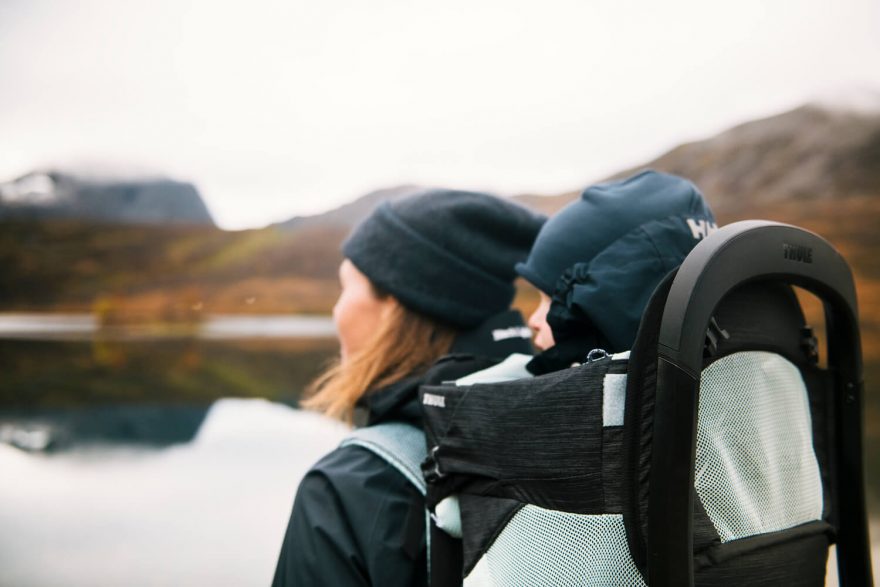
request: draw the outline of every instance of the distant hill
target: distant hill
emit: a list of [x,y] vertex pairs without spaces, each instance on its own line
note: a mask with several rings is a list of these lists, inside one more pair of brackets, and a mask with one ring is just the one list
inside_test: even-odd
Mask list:
[[[177,315],[181,307],[216,313],[330,312],[338,291],[336,271],[342,256],[338,248],[348,231],[383,199],[398,198],[414,191],[417,186],[403,186],[372,192],[344,206],[319,215],[295,218],[260,230],[226,232],[209,224],[156,226],[145,222],[135,226],[118,224],[115,218],[158,218],[157,214],[114,213],[112,223],[37,215],[37,221],[2,212],[25,201],[32,207],[40,207],[43,193],[50,206],[65,193],[65,178],[48,176],[54,189],[46,189],[46,179],[35,176],[11,188],[3,183],[0,220],[0,310],[31,309],[120,309],[120,314]],[[809,105],[783,114],[742,124],[709,139],[681,145],[654,160],[615,175],[619,177],[645,167],[682,174],[701,186],[722,224],[746,218],[763,218],[796,224],[820,233],[841,250],[853,267],[857,281],[866,355],[880,358],[880,130],[880,111]],[[551,214],[579,195],[580,189],[555,196],[518,196],[517,201]],[[105,200],[122,207],[124,187]],[[210,219],[199,197],[194,217]],[[73,200],[95,202],[99,196],[80,195]],[[143,196],[131,197],[136,210]],[[83,188],[78,194],[94,194]]]
[[371,192],[335,209],[320,214],[309,216],[297,216],[283,222],[273,225],[284,230],[290,230],[307,226],[330,226],[351,228],[371,213],[375,207],[384,201],[393,201],[423,189],[416,185],[403,185],[395,187],[381,189]]
[[[645,167],[688,177],[699,186],[719,216],[732,218],[751,214],[768,206],[793,202],[809,205],[824,201],[880,195],[880,100],[877,108],[854,108],[822,104],[810,104],[782,114],[744,123],[708,139],[680,145],[652,161],[620,172],[606,179],[623,178]],[[581,190],[553,196],[518,196],[519,201],[548,213],[554,212],[579,195]]]
[[337,245],[345,235],[345,230],[306,227],[288,232],[270,228],[244,231],[224,231],[212,226],[100,223],[78,220],[56,219],[40,221],[7,220],[0,224],[0,310],[43,311],[47,310],[88,311],[100,307],[118,314],[128,312],[137,319],[184,315],[191,306],[208,313],[256,313],[289,312],[328,313],[337,293],[337,269],[342,257]]
[[[880,99],[874,107],[855,108],[825,104],[810,104],[776,116],[744,123],[711,138],[681,145],[645,164],[622,171],[607,179],[625,177],[645,167],[685,176],[695,182],[705,194],[721,224],[747,219],[768,219],[804,227],[821,235],[839,249],[851,265],[856,279],[865,354],[880,359]],[[520,196],[515,199],[551,215],[580,195],[580,190],[552,196]]]
[[702,188],[719,214],[743,214],[753,208],[789,201],[797,201],[803,204],[845,198],[880,195],[880,110],[867,111],[818,105],[808,105],[786,113],[740,125],[709,139],[682,145],[651,162],[647,166],[689,177]]
[[34,171],[8,182],[0,184],[0,219],[33,220],[56,219],[72,219],[133,224],[165,224],[169,223],[214,225],[211,215],[196,188],[191,184],[161,178],[139,179],[116,179],[84,176],[57,170]]

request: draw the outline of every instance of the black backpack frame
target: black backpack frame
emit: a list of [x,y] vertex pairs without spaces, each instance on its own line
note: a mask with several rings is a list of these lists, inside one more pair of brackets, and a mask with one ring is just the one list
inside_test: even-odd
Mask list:
[[[492,512],[481,501],[472,531],[467,564],[462,565],[461,542],[449,538],[431,522],[431,585],[460,585],[462,569],[473,570],[474,556],[488,549],[520,504],[535,503],[552,510],[580,514],[622,511],[628,550],[639,573],[649,587],[693,587],[696,569],[701,584],[781,584],[818,585],[824,572],[828,544],[837,542],[838,571],[841,587],[873,585],[865,507],[862,448],[862,368],[855,289],[850,268],[837,251],[820,236],[792,226],[764,221],[746,221],[728,225],[701,241],[678,269],[661,282],[648,303],[628,362],[624,419],[617,441],[608,439],[613,461],[620,464],[619,472],[595,477],[593,468],[560,478],[555,468],[569,462],[581,467],[583,442],[605,443],[601,404],[602,380],[595,376],[615,367],[610,364],[562,371],[538,378],[463,388],[445,385],[422,387],[421,393],[443,398],[445,408],[425,411],[428,457],[423,464],[429,508],[451,494],[495,499]],[[764,317],[757,327],[762,336],[733,327],[730,340],[715,347],[722,354],[744,350],[784,351],[800,341],[774,328],[771,316],[783,311],[766,294],[784,289],[802,324],[803,317],[790,285],[806,289],[823,301],[828,344],[826,370],[799,362],[811,397],[820,411],[813,414],[813,443],[822,471],[823,519],[783,531],[712,546],[704,524],[710,523],[695,494],[695,468],[700,377],[705,365],[713,360],[711,338],[720,328],[714,318],[733,319],[727,300],[742,300],[743,290],[756,292],[754,315]],[[542,416],[573,432],[563,438],[536,427],[540,437],[516,432]],[[535,439],[553,447],[539,463],[529,449]],[[502,414],[491,434],[482,426]],[[794,540],[778,551],[781,533]],[[595,488],[614,494],[614,506]],[[816,342],[811,333],[800,344]],[[590,421],[582,416],[586,408],[593,415]]]
[[817,296],[824,304],[828,346],[828,367],[833,376],[834,420],[832,491],[833,524],[836,531],[838,569],[841,587],[873,585],[865,505],[862,442],[862,398],[864,390],[856,295],[852,274],[845,260],[827,241],[809,231],[783,224],[764,221],[744,221],[725,226],[700,243],[685,260],[674,279],[663,309],[657,352],[657,380],[653,420],[651,470],[649,485],[647,520],[647,558],[648,584],[652,587],[694,586],[693,532],[694,474],[699,386],[706,335],[713,312],[724,296],[740,285],[756,281],[776,281],[803,288]]

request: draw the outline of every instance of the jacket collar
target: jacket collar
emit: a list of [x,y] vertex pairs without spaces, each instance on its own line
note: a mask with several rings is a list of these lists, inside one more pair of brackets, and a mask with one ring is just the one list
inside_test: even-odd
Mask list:
[[387,421],[401,421],[421,427],[422,421],[422,415],[418,400],[418,387],[423,382],[424,375],[413,375],[390,385],[368,393],[361,397],[356,404],[355,417],[355,424],[359,426],[368,426]]
[[419,385],[426,382],[440,382],[435,380],[455,379],[496,363],[514,352],[532,354],[530,334],[520,313],[515,310],[507,310],[491,317],[479,327],[459,334],[453,344],[450,355],[441,359],[426,373],[412,375],[385,387],[364,394],[356,403],[354,420],[356,426],[368,426],[387,421],[400,421],[422,427],[422,414],[418,396]]

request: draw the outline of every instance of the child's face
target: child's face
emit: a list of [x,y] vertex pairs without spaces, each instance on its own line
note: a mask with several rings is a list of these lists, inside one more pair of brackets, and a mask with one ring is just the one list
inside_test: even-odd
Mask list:
[[528,320],[528,326],[535,332],[534,343],[540,350],[547,350],[555,345],[552,330],[547,322],[546,318],[551,304],[551,298],[542,292],[540,292],[541,301],[537,307],[530,316]]

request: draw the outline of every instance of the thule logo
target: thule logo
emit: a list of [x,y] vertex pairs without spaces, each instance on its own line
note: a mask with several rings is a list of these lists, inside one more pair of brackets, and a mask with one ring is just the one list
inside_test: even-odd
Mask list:
[[703,219],[686,218],[687,223],[692,232],[693,238],[696,240],[700,240],[706,237],[710,234],[718,229],[717,224]]
[[438,395],[429,393],[424,393],[422,399],[423,405],[428,406],[443,408],[445,408],[445,396]]
[[530,339],[532,335],[531,329],[525,326],[519,326],[515,327],[511,327],[499,329],[494,329],[492,332],[493,341],[496,342],[515,338]]
[[807,263],[813,263],[812,254],[812,249],[808,247],[783,243],[783,255],[785,259],[798,262]]

